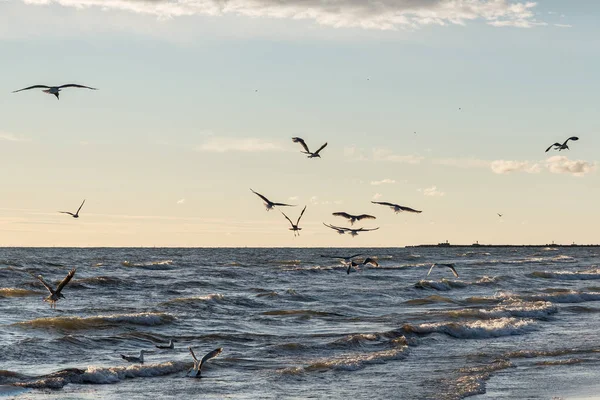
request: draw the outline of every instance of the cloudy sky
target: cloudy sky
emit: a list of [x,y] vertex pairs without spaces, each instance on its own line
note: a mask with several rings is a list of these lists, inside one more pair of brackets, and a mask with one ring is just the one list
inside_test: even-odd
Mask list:
[[[454,243],[598,243],[600,152],[598,105],[600,58],[599,6],[590,1],[433,0],[0,0],[0,49],[3,73],[0,82],[0,164],[3,170],[0,203],[0,245],[9,246],[398,246],[447,241]],[[345,224],[331,212],[372,213],[378,218],[358,226],[382,228],[353,238],[337,235],[321,223]],[[284,211],[294,220],[306,204],[301,236],[295,239],[284,217],[276,210],[267,213],[251,188],[276,201],[299,205]],[[11,92],[31,84],[79,83],[101,88],[96,92],[67,88],[58,100],[39,91]],[[320,159],[307,160],[291,137],[302,136],[312,149],[329,142]],[[422,214],[395,214],[389,209],[369,203],[373,199],[392,202],[423,210]],[[581,138],[568,151],[544,153],[547,146],[575,134]],[[82,200],[88,199],[78,221],[56,211],[75,211]]]

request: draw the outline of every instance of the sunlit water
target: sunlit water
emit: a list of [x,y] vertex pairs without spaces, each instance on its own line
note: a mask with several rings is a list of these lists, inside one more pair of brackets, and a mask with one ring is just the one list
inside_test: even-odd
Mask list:
[[[101,398],[105,399],[198,398],[274,399],[279,398],[355,398],[458,399],[470,396],[479,399],[508,398],[546,399],[578,392],[579,388],[598,382],[600,361],[600,250],[595,248],[460,249],[418,248],[410,249],[0,249],[0,396],[30,398]],[[74,266],[78,270],[55,311],[42,301],[46,291],[40,283],[20,270],[41,274],[54,285]],[[347,275],[345,267],[320,254],[379,256],[380,267],[364,267]],[[202,380],[185,377],[193,362],[186,347],[192,346],[200,355],[221,346],[225,351],[205,366]],[[455,262],[461,278],[455,278],[448,269],[440,268],[425,276],[432,262]],[[121,359],[120,354],[137,355],[141,349],[150,350],[143,365],[132,365]],[[157,350],[154,345],[168,342],[172,338],[177,341],[173,350]]]

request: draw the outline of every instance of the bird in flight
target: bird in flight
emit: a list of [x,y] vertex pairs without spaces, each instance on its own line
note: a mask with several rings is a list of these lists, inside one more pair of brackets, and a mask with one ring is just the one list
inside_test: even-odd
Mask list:
[[299,231],[303,228],[299,228],[299,223],[306,209],[306,206],[305,206],[297,220],[296,224],[295,225],[292,221],[285,213],[281,212],[285,218],[289,221],[292,227],[290,228],[288,228],[294,232],[294,236],[298,236],[300,235]]
[[322,223],[326,226],[332,229],[337,231],[338,234],[342,235],[346,233],[346,228],[339,227],[331,225],[324,223]]
[[379,227],[370,229],[362,228],[355,229],[351,228],[339,227],[322,223],[326,226],[332,229],[337,231],[340,234],[344,234],[347,232],[353,237],[358,236],[358,233],[361,232],[374,231],[379,229]]
[[357,221],[359,221],[363,219],[377,219],[374,216],[365,214],[357,215],[352,215],[345,212],[336,212],[331,215],[342,217],[347,219],[350,220],[350,224],[352,225]]
[[209,360],[219,355],[223,350],[223,348],[218,348],[208,353],[199,361],[196,357],[193,351],[192,347],[188,347],[189,351],[192,356],[194,361],[194,365],[191,371],[195,371],[197,373],[193,376],[196,378],[201,378],[201,370],[204,363]]
[[575,141],[579,140],[579,138],[574,136],[569,138],[562,144],[558,143],[555,143],[548,147],[545,152],[547,152],[552,149],[560,151],[565,150],[569,150],[569,148],[567,144],[570,140]]
[[448,268],[451,269],[451,270],[455,277],[459,278],[459,275],[456,270],[454,264],[446,264],[440,263],[436,263],[432,265],[427,275],[428,277],[432,271],[434,267],[439,266],[443,266]]
[[128,362],[144,364],[144,353],[148,352],[145,350],[140,350],[140,354],[139,357],[122,355],[121,353],[121,357]]
[[379,265],[375,259],[367,257],[362,263],[355,263],[357,262],[351,260],[348,264],[347,273],[349,276],[352,267],[356,268],[360,266],[361,265],[367,265],[369,264],[378,267]]
[[415,213],[420,213],[423,211],[416,210],[409,207],[403,206],[400,205],[387,202],[383,202],[371,201],[374,205],[375,204],[391,207],[394,211],[396,213],[402,212],[403,211]]
[[64,85],[58,86],[36,85],[21,89],[12,92],[15,93],[27,90],[39,88],[46,89],[42,92],[55,95],[58,100],[59,98],[59,94],[62,89],[71,87],[78,88],[84,88],[92,90],[99,90],[95,88],[82,85],[74,84],[66,84]]
[[56,302],[62,298],[66,298],[62,294],[63,289],[69,282],[73,277],[75,275],[76,269],[72,269],[62,281],[57,285],[56,289],[54,289],[45,281],[41,275],[36,276],[30,273],[30,275],[39,280],[51,294],[45,298],[44,301],[50,303],[51,308],[56,308]]
[[497,214],[501,219],[503,216],[503,214],[497,213]]
[[168,345],[155,345],[156,348],[163,349],[173,349],[174,347],[174,342],[176,342],[172,339],[171,338]]
[[250,190],[259,197],[265,202],[266,210],[268,211],[272,209],[276,206],[288,206],[292,207],[296,205],[292,205],[281,203],[273,202],[268,199],[264,196],[258,193],[251,189]]
[[305,151],[301,153],[308,154],[308,158],[321,158],[320,154],[319,153],[326,147],[328,143],[327,142],[320,147],[317,151],[313,152],[311,152],[303,139],[298,137],[293,137],[292,140],[293,142],[301,144]]
[[65,211],[59,211],[59,213],[63,213],[71,215],[74,218],[79,218],[79,212],[83,206],[86,200],[84,198],[84,200],[81,204],[76,213],[73,213]]

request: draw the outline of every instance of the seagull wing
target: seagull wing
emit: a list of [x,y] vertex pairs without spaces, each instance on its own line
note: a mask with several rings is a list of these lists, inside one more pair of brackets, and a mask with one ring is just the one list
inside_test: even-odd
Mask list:
[[391,203],[387,202],[383,202],[371,201],[373,204],[383,205],[384,206],[395,207],[398,205]]
[[82,85],[76,84],[65,84],[58,87],[59,89],[71,87],[80,88],[84,88],[94,90],[99,90],[96,88],[90,87]]
[[347,270],[347,274],[349,275],[352,267],[352,263],[349,263],[348,266]]
[[327,142],[321,146],[314,154],[319,154],[319,152],[325,148],[328,144]]
[[355,218],[359,221],[363,219],[376,219],[376,217],[371,215],[363,214],[356,216]]
[[42,85],[35,85],[33,86],[32,86],[25,88],[14,91],[11,93],[16,93],[21,91],[30,90],[28,89],[43,88],[47,88],[45,89],[51,88],[50,86]]
[[46,288],[51,294],[54,294],[55,292],[53,288],[45,281],[41,275],[36,276],[32,274],[31,274],[34,278],[38,279]]
[[337,216],[349,219],[351,219],[353,216],[345,212],[336,212],[331,214],[334,216]]
[[305,152],[310,153],[310,151],[308,147],[303,139],[298,137],[293,137],[292,140],[296,143],[300,143],[305,150]]
[[195,363],[198,363],[198,361],[194,353],[192,348],[190,347],[188,347],[188,349],[193,358]]
[[404,211],[415,213],[422,213],[422,211],[416,210],[409,207],[400,206],[400,208],[403,212]]
[[379,265],[376,260],[368,257],[364,260],[363,265],[371,264],[377,267],[379,266]]
[[264,196],[259,193],[256,192],[251,189],[250,189],[252,192],[258,196],[264,201],[268,204],[275,204],[273,203],[268,199]]
[[83,206],[86,200],[84,199],[77,211],[76,214],[79,214],[79,212]]
[[71,270],[67,275],[58,285],[56,291],[56,293],[60,293],[62,289],[66,286],[73,277],[75,274],[76,270],[75,268]]
[[364,228],[360,228],[353,231],[363,232],[370,231],[374,231],[379,229],[379,227],[375,228],[368,229]]
[[298,218],[296,225],[297,226],[298,226],[301,219],[306,209],[306,206],[305,206],[300,215]]
[[431,273],[433,269],[436,265],[437,264],[432,264],[432,265],[429,270],[427,275],[428,277]]
[[443,264],[447,267],[451,269],[454,275],[454,276],[458,278],[459,276],[459,275],[456,270],[453,264]]
[[278,203],[272,202],[274,203],[270,203],[276,206],[285,206],[294,207],[297,205],[291,205],[283,203]]
[[207,361],[219,355],[223,350],[223,348],[218,348],[214,350],[205,355],[200,362],[200,364],[198,368],[198,370],[201,370],[203,364]]
[[75,214],[71,212],[59,211],[59,213],[70,214],[68,215],[74,216]]
[[561,147],[561,144],[559,143],[555,143],[553,144],[546,149],[545,152],[547,152],[552,149],[552,148],[556,146]]
[[344,260],[348,259],[352,259],[356,257],[363,255],[361,254],[356,254],[349,257],[343,256],[325,255],[321,255],[321,257],[327,258],[342,259]]
[[563,143],[563,146],[567,144],[569,140],[570,141],[571,140],[575,141],[579,140],[579,138],[574,136],[569,138]]
[[332,229],[339,231],[349,231],[352,229],[342,227],[338,227],[336,226],[330,225],[323,223],[326,226]]
[[289,221],[292,227],[294,227],[294,224],[293,223],[288,216],[284,213],[280,211],[285,218]]

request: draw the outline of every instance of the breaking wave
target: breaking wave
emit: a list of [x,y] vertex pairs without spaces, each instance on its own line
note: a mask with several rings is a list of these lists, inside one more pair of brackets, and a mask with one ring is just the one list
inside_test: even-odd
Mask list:
[[169,314],[161,313],[139,313],[135,314],[125,314],[103,315],[88,317],[58,317],[40,318],[28,321],[17,323],[13,325],[34,328],[51,328],[69,330],[82,330],[107,327],[124,324],[146,326],[153,326],[166,324],[172,322],[175,318]]

